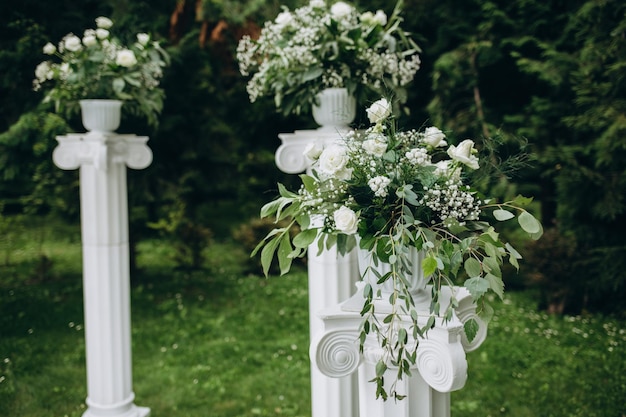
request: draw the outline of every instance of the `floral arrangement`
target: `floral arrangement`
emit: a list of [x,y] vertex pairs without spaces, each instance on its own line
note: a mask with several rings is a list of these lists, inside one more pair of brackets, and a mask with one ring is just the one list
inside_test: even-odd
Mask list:
[[257,40],[245,35],[238,44],[237,57],[241,74],[245,76],[252,76],[247,85],[250,101],[255,102],[260,96],[273,96],[276,108],[286,115],[306,111],[316,102],[316,95],[325,88],[345,88],[362,102],[371,90],[378,96],[392,94],[400,99],[405,96],[403,89],[413,78],[420,66],[419,48],[400,27],[401,21],[401,3],[397,4],[391,16],[387,16],[383,11],[359,13],[355,7],[342,1],[329,5],[323,0],[311,0],[309,4],[291,11],[286,6],[274,21],[266,22]]
[[109,32],[113,24],[111,19],[102,16],[95,19],[96,27],[84,31],[82,38],[72,33],[67,34],[56,46],[49,42],[43,47],[43,53],[58,60],[45,60],[36,67],[33,88],[38,91],[51,85],[43,102],[53,101],[57,111],[66,110],[69,115],[79,110],[78,101],[84,99],[117,99],[125,102],[125,109],[131,113],[145,116],[150,124],[155,124],[163,106],[164,92],[159,86],[164,67],[169,64],[169,57],[165,50],[146,33],[137,33],[135,42],[129,46],[125,46]]
[[[516,218],[516,224],[534,240],[542,235],[541,223],[525,208],[532,200],[518,195],[513,201],[497,202],[482,196],[471,184],[471,174],[480,167],[480,160],[473,141],[468,139],[451,146],[445,133],[433,126],[417,130],[398,131],[389,100],[381,99],[367,108],[367,115],[372,125],[365,130],[348,132],[342,140],[322,146],[311,143],[304,152],[312,163],[311,175],[301,175],[302,185],[296,193],[279,184],[280,196],[261,208],[261,217],[275,217],[277,221],[291,221],[287,226],[274,228],[256,247],[253,256],[260,251],[265,276],[273,259],[277,257],[282,275],[289,271],[293,259],[304,256],[309,246],[317,240],[320,250],[336,246],[342,255],[356,247],[370,251],[374,263],[383,262],[390,265],[390,272],[378,277],[378,284],[393,282],[392,311],[381,323],[375,314],[374,301],[382,296],[375,285],[365,285],[363,291],[361,346],[369,333],[375,333],[386,354],[377,367],[377,395],[388,398],[383,385],[382,376],[389,362],[399,368],[399,378],[409,373],[410,364],[415,362],[415,346],[411,347],[406,329],[402,338],[383,329],[398,329],[403,320],[412,322],[413,340],[423,337],[437,317],[450,320],[458,303],[453,295],[448,306],[440,304],[442,286],[462,285],[467,288],[476,304],[478,313],[487,320],[493,311],[484,298],[489,291],[503,297],[502,264],[506,261],[518,269],[521,257],[511,244],[502,240],[492,223],[503,222]],[[421,267],[432,288],[428,325],[420,327],[407,278],[412,270],[410,253],[413,248],[424,253]],[[463,327],[470,342],[479,328],[476,320],[468,320]],[[294,237],[290,232],[296,224],[299,231]]]

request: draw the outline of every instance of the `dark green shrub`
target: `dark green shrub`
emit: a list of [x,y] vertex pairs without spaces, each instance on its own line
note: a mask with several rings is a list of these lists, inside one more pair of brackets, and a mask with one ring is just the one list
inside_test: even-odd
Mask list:
[[576,272],[578,268],[577,262],[578,254],[578,246],[574,238],[565,236],[555,227],[546,229],[541,239],[528,243],[524,256],[529,284],[540,289],[540,299],[539,307],[553,313],[559,313],[579,311],[582,305],[581,281],[577,277]]
[[156,222],[149,224],[149,227],[159,231],[163,237],[170,241],[174,250],[172,254],[172,258],[180,269],[202,269],[205,260],[204,251],[210,244],[213,234],[209,228],[191,218],[188,213],[186,207],[183,203],[177,203],[167,214],[167,218],[163,218]]

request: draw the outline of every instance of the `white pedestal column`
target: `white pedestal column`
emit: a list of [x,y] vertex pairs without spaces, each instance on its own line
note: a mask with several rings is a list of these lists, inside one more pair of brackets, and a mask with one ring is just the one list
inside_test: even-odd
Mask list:
[[[355,251],[343,256],[338,254],[336,248],[318,254],[317,242],[308,247],[308,271],[310,327],[310,337],[313,341],[324,329],[324,321],[318,316],[319,312],[348,299],[354,293],[355,283],[360,279]],[[346,374],[342,377],[332,378],[324,374],[317,367],[311,366],[311,400],[313,417],[359,417],[357,374]],[[282,142],[275,155],[276,164],[283,172],[297,174],[308,171],[310,162],[304,157],[303,152],[308,144],[314,142],[322,145],[341,139],[341,133],[336,131],[321,130],[301,130],[293,133],[286,133],[278,135]]]
[[69,170],[80,168],[80,187],[85,328],[87,377],[87,409],[83,417],[144,417],[150,414],[149,408],[135,406],[132,385],[131,351],[129,247],[126,166],[135,169],[143,169],[152,162],[152,153],[147,145],[148,137],[90,132],[57,137],[58,145],[53,154],[54,163],[61,169]]
[[[464,336],[463,323],[470,318],[477,318],[469,294],[464,288],[453,288],[460,305],[451,321],[436,320],[435,325],[428,333],[426,338],[419,340],[416,362],[411,369],[412,376],[403,378],[396,386],[397,392],[407,397],[400,401],[376,399],[376,385],[370,381],[376,377],[376,364],[383,353],[374,335],[370,334],[364,343],[362,355],[359,350],[359,327],[363,320],[359,312],[364,302],[360,292],[363,284],[359,283],[357,293],[348,300],[320,312],[319,316],[324,323],[324,328],[311,342],[310,353],[314,367],[328,377],[341,378],[354,373],[358,374],[359,417],[450,417],[450,392],[462,388],[467,380],[467,364],[465,352],[477,348],[486,337],[486,329],[483,322],[479,320],[480,328],[477,337],[470,344]],[[389,384],[396,380],[397,369],[390,366],[385,375],[385,382]],[[441,304],[446,305],[453,289],[446,288],[442,291]],[[418,314],[419,326],[426,325],[429,315],[426,311]],[[404,324],[407,328],[412,324],[408,318]],[[386,313],[379,313],[381,323]]]

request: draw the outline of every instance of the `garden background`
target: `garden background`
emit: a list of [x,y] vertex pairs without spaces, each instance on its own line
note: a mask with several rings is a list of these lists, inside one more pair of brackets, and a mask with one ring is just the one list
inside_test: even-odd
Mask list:
[[[138,404],[152,407],[154,416],[190,416],[309,415],[306,275],[304,267],[285,278],[261,279],[258,264],[247,255],[267,226],[256,219],[260,206],[276,194],[276,181],[294,185],[296,177],[279,172],[273,160],[279,133],[315,127],[310,115],[284,117],[276,112],[270,99],[250,105],[233,53],[242,34],[254,34],[284,6],[296,7],[303,2],[262,0],[25,1],[0,3],[0,416],[80,415],[85,396],[79,223],[78,172],[56,169],[51,156],[57,135],[83,130],[78,119],[59,118],[31,87],[36,65],[43,59],[42,46],[92,25],[96,16],[109,16],[131,36],[139,30],[157,34],[173,58],[163,82],[167,97],[158,128],[149,128],[140,120],[125,118],[119,132],[149,136],[155,160],[148,169],[128,173],[132,245],[134,385]],[[463,138],[498,137],[503,158],[523,148],[530,157],[518,163],[515,175],[488,179],[482,187],[503,199],[519,193],[535,197],[534,212],[541,217],[547,234],[535,244],[518,243],[525,258],[521,271],[504,277],[509,291],[483,347],[469,357],[469,386],[452,396],[454,416],[626,416],[626,374],[624,300],[626,293],[626,133],[626,3],[617,0],[517,1],[404,0],[404,26],[422,48],[422,67],[408,91],[408,114],[399,118],[403,127],[418,127],[428,121]],[[372,0],[356,2],[362,10],[393,9],[393,1]]]

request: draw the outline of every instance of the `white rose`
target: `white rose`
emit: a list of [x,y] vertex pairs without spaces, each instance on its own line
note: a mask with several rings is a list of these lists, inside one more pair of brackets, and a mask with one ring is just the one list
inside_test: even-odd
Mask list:
[[43,47],[43,53],[47,55],[53,55],[56,51],[56,46],[49,42]]
[[383,98],[373,103],[366,111],[367,116],[371,123],[378,123],[386,119],[391,113],[391,106],[389,102],[384,98]]
[[69,65],[69,63],[65,62],[59,66],[59,70],[61,74],[61,78],[67,78],[67,75],[70,73],[71,69]]
[[290,12],[286,11],[279,13],[275,20],[275,23],[281,27],[284,27],[288,25],[293,21],[293,17]]
[[445,140],[445,134],[441,130],[436,127],[429,127],[424,130],[422,142],[433,147],[437,147],[446,146],[447,142]]
[[76,36],[72,34],[68,35],[64,38],[64,48],[68,50],[68,51],[75,52],[79,51],[82,47],[81,39]]
[[362,144],[362,148],[369,154],[377,157],[381,157],[385,153],[387,149],[387,143],[385,139],[384,141],[384,136],[381,135],[382,139],[376,138],[365,140]]
[[345,147],[338,145],[331,145],[323,150],[319,157],[319,168],[321,172],[331,176],[344,175],[348,161],[348,159]]
[[109,31],[103,28],[98,28],[96,31],[96,35],[98,39],[105,39],[109,37]]
[[378,9],[374,17],[374,21],[381,25],[381,26],[385,26],[387,23],[387,16],[384,11]]
[[96,44],[97,44],[97,40],[95,36],[91,35],[86,35],[88,36],[84,36],[82,41],[85,46],[90,47]]
[[107,29],[111,28],[113,24],[112,20],[106,17],[101,16],[95,19],[96,25],[98,28]]
[[303,151],[303,155],[309,159],[313,161],[317,160],[320,156],[323,151],[323,148],[316,142],[312,142],[308,144],[307,145]]
[[52,78],[52,73],[50,63],[49,61],[44,61],[37,65],[35,72],[36,79],[40,82],[43,82]]
[[474,143],[471,139],[466,139],[457,146],[451,145],[447,152],[450,157],[454,160],[462,163],[472,169],[479,169],[478,158],[473,154],[477,151],[473,147]]
[[311,0],[310,3],[310,7],[315,8],[322,8],[326,5],[325,4],[324,0]]
[[435,164],[435,169],[434,174],[441,177],[446,177],[453,180],[457,182],[461,180],[461,170],[459,167],[453,168],[449,165],[451,161],[447,160],[443,160],[445,161],[440,161]]
[[340,2],[342,1],[336,3],[331,6],[330,13],[333,18],[337,20],[340,20],[344,18],[349,15],[352,11],[353,10],[351,6],[344,2]]
[[446,176],[448,173],[450,162],[449,160],[442,160],[444,161],[440,161],[433,165],[436,167],[434,173],[439,176]]
[[342,207],[334,212],[333,216],[335,223],[336,229],[345,234],[352,234],[356,233],[358,224],[358,217],[356,213],[352,210],[346,206],[342,206]]
[[138,33],[137,35],[137,39],[140,44],[144,46],[148,43],[150,39],[150,35],[146,33]]
[[375,22],[375,18],[373,13],[369,11],[365,12],[360,15],[360,21],[368,25],[373,25]]
[[117,52],[116,59],[116,64],[120,66],[127,67],[131,67],[133,66],[138,62],[133,51],[126,49],[124,49]]

